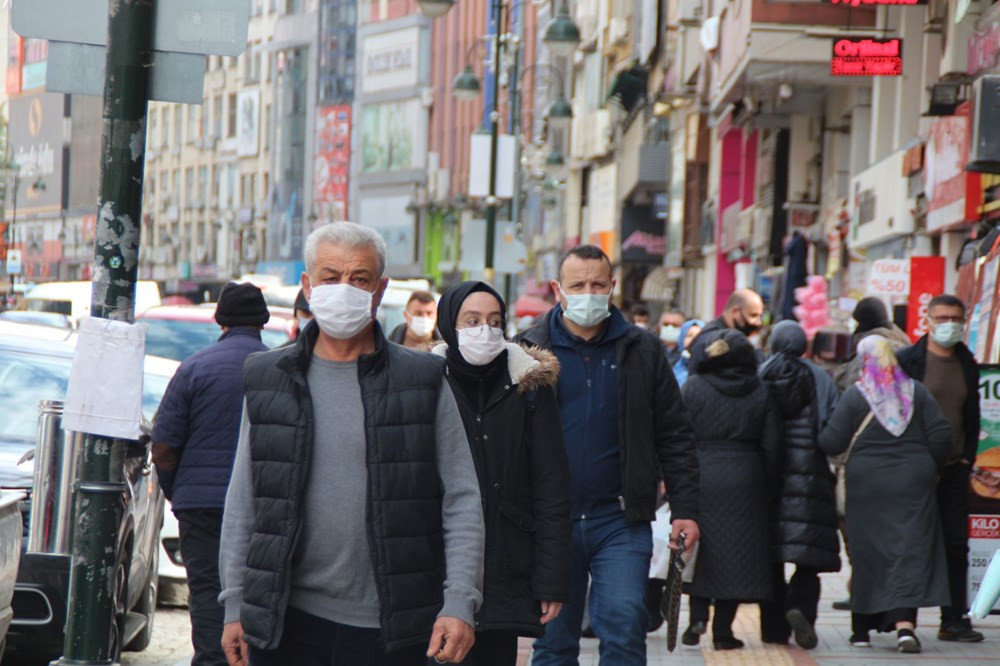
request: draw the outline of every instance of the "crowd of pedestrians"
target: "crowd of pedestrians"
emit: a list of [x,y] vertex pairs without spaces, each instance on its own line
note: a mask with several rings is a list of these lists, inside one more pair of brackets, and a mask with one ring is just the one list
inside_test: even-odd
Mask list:
[[852,646],[868,647],[870,631],[896,631],[899,652],[918,653],[917,608],[941,607],[940,641],[982,641],[966,617],[967,490],[978,437],[978,367],[961,340],[966,314],[962,301],[943,294],[929,304],[928,335],[913,346],[893,325],[881,300],[863,299],[854,311],[856,352],[832,375],[811,361],[806,333],[792,320],[767,327],[764,300],[749,288],[734,291],[717,319],[705,321],[668,309],[655,319],[644,305],[624,313],[611,303],[616,285],[612,263],[597,246],[580,246],[565,254],[550,284],[557,304],[510,339],[507,303],[488,283],[462,282],[440,295],[415,291],[397,328],[385,334],[376,317],[386,286],[386,244],[374,230],[337,222],[309,235],[292,342],[267,352],[259,340],[268,313],[260,290],[248,284],[226,286],[217,305],[220,341],[183,362],[167,390],[153,430],[156,472],[179,520],[183,561],[188,571],[194,666],[307,666],[451,663],[514,666],[519,637],[532,637],[535,666],[577,664],[584,625],[599,640],[602,665],[645,665],[647,631],[659,625],[659,579],[651,579],[652,523],[664,501],[670,504],[669,546],[695,561],[683,645],[697,646],[709,631],[716,651],[743,648],[732,628],[739,604],[759,604],[762,641],[815,648],[821,574],[840,570],[842,539],[851,561]]

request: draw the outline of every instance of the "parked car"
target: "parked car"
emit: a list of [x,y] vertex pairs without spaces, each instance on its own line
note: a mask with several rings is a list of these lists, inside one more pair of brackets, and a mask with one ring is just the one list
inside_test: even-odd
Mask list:
[[186,571],[184,567],[180,551],[179,536],[179,524],[170,506],[171,502],[167,501],[163,523],[160,533],[160,546],[158,570],[158,588],[157,603],[161,606],[187,606],[189,597],[189,589],[187,584]]
[[[31,311],[59,313],[68,316],[75,325],[81,317],[90,315],[92,283],[85,281],[70,281],[68,282],[50,282],[38,284],[26,292],[24,301],[25,309]],[[136,283],[135,313],[140,314],[150,308],[161,304],[161,295],[157,283],[152,281],[140,281]]]
[[8,310],[0,313],[0,319],[7,321],[39,326],[45,326],[62,329],[72,329],[72,323],[68,315],[58,313],[22,310]]
[[[64,399],[77,337],[71,333],[62,340],[53,339],[62,330],[0,322],[0,408],[4,416],[0,421],[0,488],[22,490],[28,497],[21,505],[26,535],[30,519],[33,463],[24,461],[25,454],[34,450],[40,401]],[[133,443],[127,449],[122,470],[129,489],[121,495],[126,506],[116,543],[121,544],[115,592],[119,601],[116,650],[144,650],[151,638],[157,589],[158,558],[160,550],[160,531],[164,517],[164,497],[151,471],[149,444]],[[23,553],[13,594],[13,619],[7,637],[7,650],[13,654],[39,660],[61,656],[66,618],[70,555]],[[144,416],[151,420],[178,364],[171,360],[146,356],[142,399]]]
[[[214,318],[215,303],[201,306],[160,306],[152,308],[143,313],[137,320],[148,325],[146,336],[146,352],[151,355],[182,361],[194,353],[214,343],[220,335],[220,329]],[[262,341],[269,347],[273,348],[285,343],[290,339],[290,313],[288,318],[272,311],[272,316],[262,332]]]

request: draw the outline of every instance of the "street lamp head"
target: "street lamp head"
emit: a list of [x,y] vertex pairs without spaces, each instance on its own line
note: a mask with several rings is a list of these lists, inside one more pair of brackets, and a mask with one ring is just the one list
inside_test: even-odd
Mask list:
[[428,17],[435,18],[445,15],[453,6],[455,0],[418,0],[418,4],[423,14]]
[[467,65],[455,78],[453,82],[453,94],[456,99],[464,101],[474,101],[478,98],[481,88],[479,79],[470,65]]
[[568,128],[573,117],[572,106],[564,96],[561,95],[553,101],[548,110],[547,116],[550,126],[556,129],[563,129]]
[[548,49],[557,56],[567,57],[572,55],[581,41],[580,30],[571,17],[567,1],[562,0],[554,16],[547,25],[544,32],[543,41]]
[[546,165],[550,167],[562,167],[565,163],[565,157],[561,150],[557,148],[553,148],[546,157]]

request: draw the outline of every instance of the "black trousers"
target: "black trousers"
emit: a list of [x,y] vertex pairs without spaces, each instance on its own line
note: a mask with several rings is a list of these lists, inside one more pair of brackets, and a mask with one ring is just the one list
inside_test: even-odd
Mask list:
[[385,654],[378,629],[352,627],[323,619],[289,606],[286,611],[284,628],[279,646],[272,650],[261,650],[249,645],[249,666],[423,666],[429,662],[425,655],[427,646],[420,645]]
[[475,644],[463,661],[463,666],[515,666],[517,661],[517,655],[518,637],[516,633],[500,631],[485,631],[476,633]]
[[[732,625],[740,602],[735,600],[714,600],[715,611],[712,621],[713,641],[733,637]],[[709,608],[713,604],[712,600],[703,597],[690,596],[690,623],[703,622],[707,624],[709,617]]]
[[225,608],[219,603],[220,583],[218,567],[222,516],[222,510],[199,509],[175,511],[179,526],[180,548],[187,575],[187,580],[190,592],[189,609],[194,656],[191,662],[191,666],[228,666],[221,644]]
[[942,471],[937,490],[938,505],[942,524],[951,599],[951,605],[941,609],[941,617],[942,623],[962,618],[968,609],[967,596],[968,542],[968,523],[969,509],[968,500],[970,467],[962,463],[955,463],[945,467]]
[[791,634],[791,629],[785,616],[786,612],[793,609],[800,610],[812,625],[816,622],[821,589],[819,571],[809,567],[797,566],[791,580],[786,583],[784,576],[784,564],[774,564],[772,570],[773,592],[771,602],[760,603],[760,622],[762,639],[767,642],[778,643],[787,642]]

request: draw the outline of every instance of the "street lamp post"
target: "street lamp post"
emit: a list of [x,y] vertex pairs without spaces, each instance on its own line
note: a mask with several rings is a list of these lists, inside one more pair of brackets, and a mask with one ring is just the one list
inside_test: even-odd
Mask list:
[[[483,273],[485,282],[493,283],[495,277],[494,264],[497,205],[496,188],[498,169],[500,72],[505,44],[509,39],[513,44],[514,52],[513,70],[510,76],[512,83],[512,103],[515,113],[512,123],[512,132],[517,136],[520,115],[519,68],[520,37],[506,34],[504,30],[504,0],[491,0],[491,12],[495,33],[493,44],[493,78],[491,108],[489,116],[491,141],[490,164],[485,216],[486,220],[485,264]],[[547,24],[543,40],[548,48],[557,55],[571,55],[580,42],[580,32],[570,16],[567,0],[562,0],[554,18]],[[480,85],[469,63],[452,84],[456,98],[472,100],[478,96]],[[433,18],[444,15],[454,5],[454,0],[417,0],[424,13]],[[516,182],[513,205],[516,212],[519,208],[520,186]],[[512,7],[525,0],[516,0],[510,3]],[[518,20],[519,28],[523,25],[523,20]],[[520,159],[518,150],[517,166]]]
[[[13,248],[16,241],[16,223],[17,201],[17,195],[20,179],[19,175],[20,167],[18,166],[14,172],[13,177],[14,181],[12,195],[12,212],[10,226],[8,230],[8,234],[9,242],[7,250],[8,252]],[[15,296],[16,274],[9,274],[10,290],[8,297],[8,307],[13,301]]]

